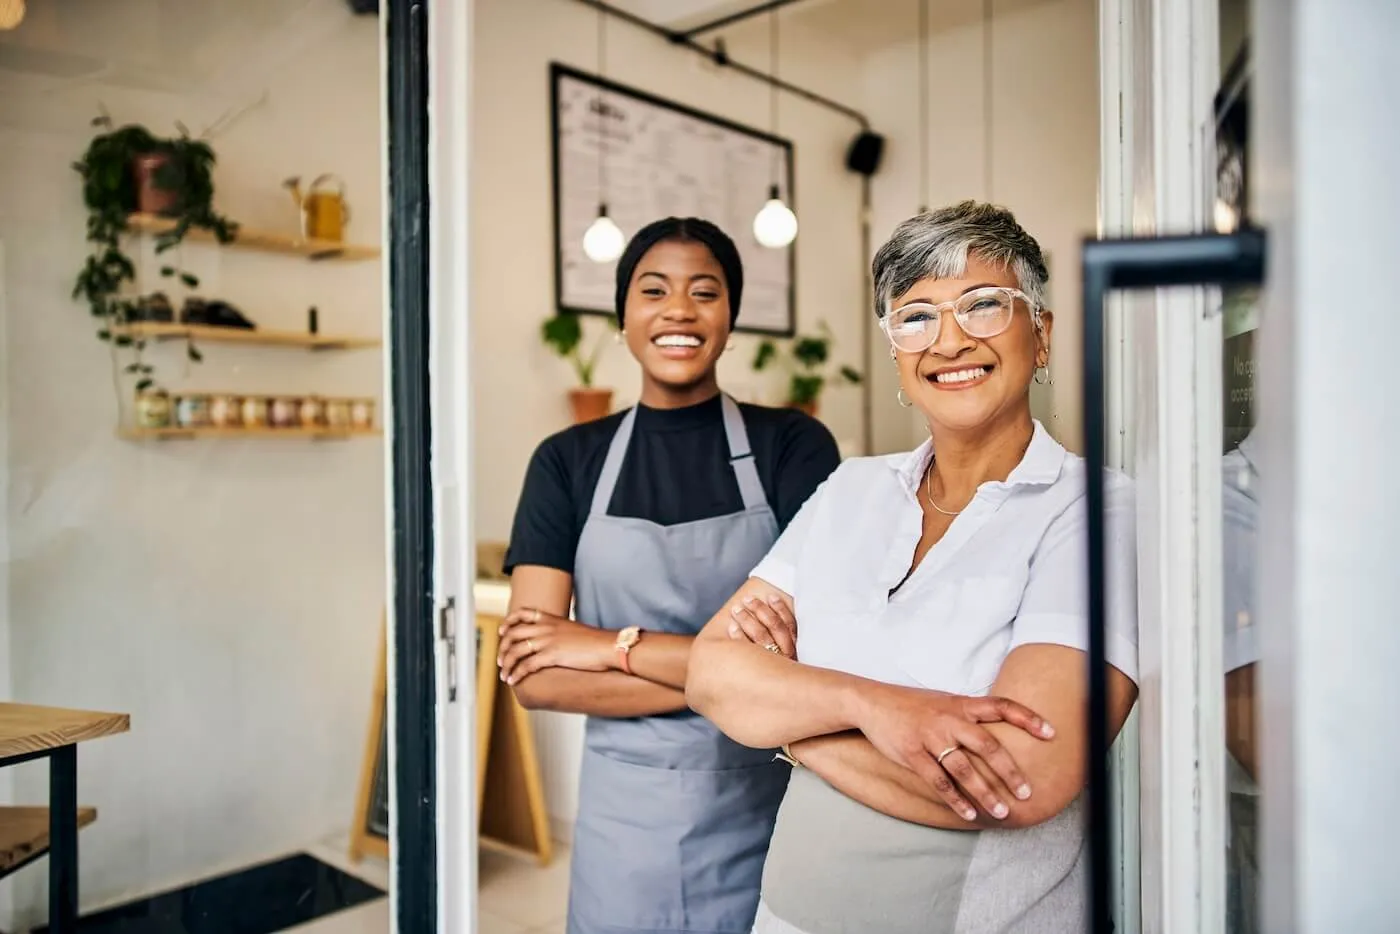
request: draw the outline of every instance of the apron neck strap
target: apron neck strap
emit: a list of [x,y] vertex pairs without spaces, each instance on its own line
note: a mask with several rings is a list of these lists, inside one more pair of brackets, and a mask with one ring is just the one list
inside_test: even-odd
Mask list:
[[637,409],[634,405],[626,414],[620,424],[610,444],[601,474],[595,489],[590,509],[590,515],[595,516],[605,515],[613,495],[634,427]]
[[759,477],[740,409],[729,395],[725,394],[721,398],[725,430],[729,448],[730,463],[739,487],[745,509],[750,510],[767,507],[768,503]]

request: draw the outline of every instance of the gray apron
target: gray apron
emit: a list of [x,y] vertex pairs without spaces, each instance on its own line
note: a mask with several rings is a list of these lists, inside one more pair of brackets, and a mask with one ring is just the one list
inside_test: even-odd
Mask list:
[[[673,714],[624,719],[588,717],[572,856],[567,932],[571,934],[749,932],[755,914],[766,851],[789,774],[769,750],[749,749],[731,741],[703,717],[688,710]],[[694,635],[724,605],[775,542],[779,530],[759,480],[738,406],[725,395],[721,399],[731,465],[745,504],[742,512],[672,526],[606,515],[633,431],[637,410],[628,411],[611,443],[578,546],[574,580],[578,619],[612,631],[635,625],[649,631]]]

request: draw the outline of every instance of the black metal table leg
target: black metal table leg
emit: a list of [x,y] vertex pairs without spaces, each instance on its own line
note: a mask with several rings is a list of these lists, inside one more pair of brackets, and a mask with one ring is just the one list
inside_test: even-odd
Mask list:
[[49,929],[52,934],[76,934],[78,911],[78,847],[77,748],[75,744],[56,748],[50,755],[50,778]]

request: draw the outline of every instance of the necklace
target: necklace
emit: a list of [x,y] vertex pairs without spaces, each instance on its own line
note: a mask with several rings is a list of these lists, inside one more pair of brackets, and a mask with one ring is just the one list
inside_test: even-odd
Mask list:
[[926,498],[931,507],[942,515],[953,517],[958,516],[962,510],[955,511],[951,511],[944,509],[937,504],[933,497],[931,484],[933,469],[933,463],[932,461],[926,475]]

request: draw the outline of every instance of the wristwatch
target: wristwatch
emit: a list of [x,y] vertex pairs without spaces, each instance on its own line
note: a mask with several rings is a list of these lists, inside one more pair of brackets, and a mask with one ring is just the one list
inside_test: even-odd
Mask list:
[[630,667],[629,656],[631,649],[640,641],[642,630],[638,627],[630,626],[619,631],[614,645],[619,658],[619,665],[622,671],[630,675],[632,672]]

